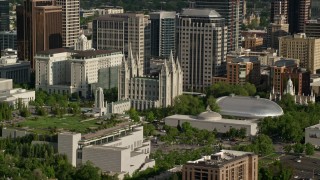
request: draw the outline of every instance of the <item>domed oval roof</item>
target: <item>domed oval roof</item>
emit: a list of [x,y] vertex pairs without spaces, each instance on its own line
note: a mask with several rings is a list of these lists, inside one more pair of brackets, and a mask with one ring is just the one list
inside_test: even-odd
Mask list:
[[209,107],[208,106],[206,111],[201,113],[198,115],[198,119],[210,121],[221,120],[222,118],[222,116],[218,113],[211,111]]
[[257,119],[268,117],[274,117],[283,115],[283,111],[281,107],[276,103],[268,99],[260,98],[256,97],[234,96],[225,96],[217,99],[217,103],[220,108],[220,111],[222,115],[226,115],[240,117],[248,118]]

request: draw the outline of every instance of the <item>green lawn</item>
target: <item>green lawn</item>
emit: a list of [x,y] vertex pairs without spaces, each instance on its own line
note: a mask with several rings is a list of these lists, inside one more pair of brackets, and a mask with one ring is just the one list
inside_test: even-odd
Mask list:
[[55,128],[55,127],[59,129],[62,128],[65,130],[67,130],[79,132],[86,132],[87,129],[92,127],[93,128],[100,126],[94,123],[98,122],[95,119],[83,122],[80,122],[84,120],[81,117],[77,116],[66,116],[61,118],[57,117],[39,117],[35,119],[33,118],[27,119],[24,121],[18,124],[19,126],[24,127],[28,127],[31,129],[33,129],[38,132],[46,131],[50,128]]

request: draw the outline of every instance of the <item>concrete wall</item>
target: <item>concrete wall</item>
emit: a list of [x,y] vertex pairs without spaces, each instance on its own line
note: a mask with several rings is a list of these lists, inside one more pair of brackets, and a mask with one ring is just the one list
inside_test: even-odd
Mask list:
[[320,146],[320,129],[316,128],[306,128],[305,131],[305,143],[310,143],[316,146]]
[[176,127],[180,123],[181,126],[184,122],[188,122],[190,123],[192,127],[200,129],[205,129],[209,131],[213,131],[215,129],[220,133],[225,133],[231,129],[232,128],[238,129],[245,128],[246,128],[247,136],[252,135],[256,135],[257,131],[257,124],[251,123],[253,124],[234,124],[226,122],[216,121],[208,121],[196,120],[178,119],[167,117],[169,118],[165,118],[165,124],[169,126]]
[[13,88],[13,86],[12,79],[0,79],[0,91],[7,90],[9,90]]
[[81,140],[81,134],[79,133],[69,133],[67,132],[65,133],[58,134],[58,153],[66,155],[69,162],[74,166],[76,166],[77,162],[76,163],[77,157],[78,142]]
[[106,171],[119,172],[124,171],[124,167],[123,169],[124,164],[128,164],[128,160],[130,159],[130,149],[113,147],[97,146],[88,146],[83,148],[82,152],[82,162],[83,164],[87,162],[88,161],[92,162],[95,166],[99,167],[102,171]]
[[2,131],[2,138],[6,138],[10,137],[12,138],[23,137],[27,135],[28,134],[30,134],[26,131],[22,130],[11,129],[3,128]]

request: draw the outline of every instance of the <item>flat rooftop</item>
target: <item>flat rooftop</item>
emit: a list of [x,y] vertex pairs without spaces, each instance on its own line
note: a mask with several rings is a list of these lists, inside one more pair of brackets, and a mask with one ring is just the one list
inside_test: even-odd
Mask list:
[[242,158],[248,156],[254,155],[254,153],[250,152],[237,151],[231,150],[222,150],[219,152],[208,156],[204,156],[200,159],[193,161],[188,161],[187,164],[197,164],[203,166],[221,167],[235,160],[241,159]]
[[82,140],[89,140],[94,138],[101,137],[106,135],[111,134],[117,130],[129,127],[130,124],[131,126],[131,122],[125,122],[123,123],[117,124],[116,126],[111,128],[100,130],[94,133],[90,133],[82,135]]
[[97,145],[90,145],[88,146],[83,147],[85,148],[96,149],[109,150],[118,151],[122,151],[127,149],[129,148],[121,147],[113,147],[109,146]]
[[306,128],[308,129],[316,129],[320,130],[320,123],[309,127]]

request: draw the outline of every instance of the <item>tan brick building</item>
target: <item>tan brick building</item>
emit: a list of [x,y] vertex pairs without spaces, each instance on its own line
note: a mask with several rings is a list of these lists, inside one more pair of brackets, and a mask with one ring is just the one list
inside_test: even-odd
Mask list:
[[312,74],[316,74],[316,72],[320,70],[320,38],[307,37],[304,33],[299,33],[292,36],[287,36],[279,38],[279,56],[282,56],[288,58],[299,59],[300,61],[300,66],[301,68],[305,68],[311,72]]
[[185,180],[208,179],[213,180],[241,180],[239,179],[246,180],[258,180],[258,156],[250,152],[246,152],[227,150],[220,150],[222,151],[209,156],[205,156],[198,160],[194,161],[190,161],[182,167],[182,179]]
[[251,49],[253,51],[261,51],[262,49],[262,47],[264,42],[262,37],[257,37],[256,33],[251,36],[247,37],[244,38],[244,48],[247,49]]

